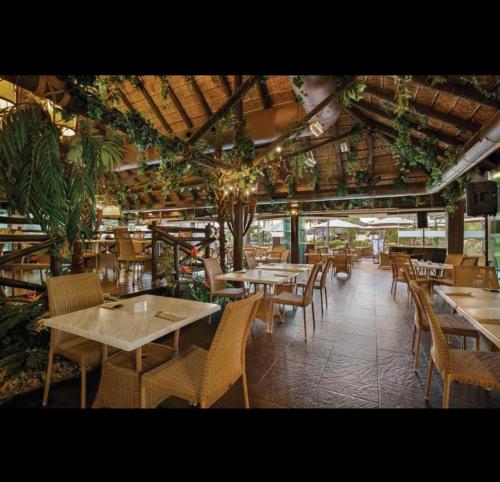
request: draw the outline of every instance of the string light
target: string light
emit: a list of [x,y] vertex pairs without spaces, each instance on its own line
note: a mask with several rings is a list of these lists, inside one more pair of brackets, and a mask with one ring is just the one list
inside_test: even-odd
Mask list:
[[278,145],[275,150],[276,150],[276,151],[278,154],[282,152],[282,147]]

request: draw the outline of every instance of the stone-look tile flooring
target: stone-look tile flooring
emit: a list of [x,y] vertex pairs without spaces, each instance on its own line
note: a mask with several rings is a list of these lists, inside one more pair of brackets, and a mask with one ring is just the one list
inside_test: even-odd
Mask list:
[[[328,307],[321,316],[319,293],[315,293],[316,328],[313,332],[311,312],[308,307],[308,340],[304,342],[304,335],[301,308],[296,313],[288,306],[285,324],[275,323],[273,334],[266,334],[262,322],[255,321],[247,348],[247,369],[251,407],[256,408],[410,408],[442,407],[442,380],[435,371],[430,401],[426,403],[423,398],[430,344],[430,333],[424,333],[422,337],[422,354],[418,375],[413,372],[414,359],[410,348],[413,322],[413,308],[408,304],[405,285],[400,284],[395,302],[390,294],[391,274],[387,271],[379,271],[369,260],[356,266],[350,279],[342,279],[343,275],[328,281]],[[500,393],[457,383],[452,387],[450,406],[457,408],[479,408],[500,407]],[[181,350],[193,344],[208,348],[218,323],[202,320],[186,328],[181,335]],[[52,386],[49,401],[49,407],[79,407],[79,379]],[[222,408],[241,408],[243,404],[241,383],[237,382],[214,406]],[[21,407],[40,407],[41,393],[35,392],[15,399],[4,406]],[[88,375],[88,403],[91,404],[97,389],[99,369]],[[190,407],[185,401],[172,397],[163,402],[162,407]],[[449,312],[450,308],[435,295],[434,305],[437,312]],[[451,339],[453,345],[460,348],[460,340]],[[482,349],[488,349],[489,344],[483,338]]]

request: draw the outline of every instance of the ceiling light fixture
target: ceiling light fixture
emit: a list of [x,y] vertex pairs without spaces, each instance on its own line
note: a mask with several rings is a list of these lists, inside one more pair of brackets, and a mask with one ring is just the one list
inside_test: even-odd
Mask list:
[[316,137],[318,137],[323,133],[325,129],[323,124],[318,120],[316,120],[309,123],[309,129],[312,134]]
[[312,152],[309,152],[308,155],[304,161],[307,166],[311,167],[311,168],[316,166],[316,161]]
[[275,150],[276,150],[277,153],[281,153],[282,151],[282,147],[278,145]]
[[340,145],[340,148],[341,152],[345,152],[344,153],[349,151],[350,150],[349,147],[348,143],[344,142],[343,141]]
[[500,167],[498,167],[492,171],[490,171],[490,179],[493,180],[500,180]]

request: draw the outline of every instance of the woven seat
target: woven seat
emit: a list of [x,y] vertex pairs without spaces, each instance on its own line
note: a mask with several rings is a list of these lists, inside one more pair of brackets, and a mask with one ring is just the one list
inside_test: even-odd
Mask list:
[[[80,274],[51,277],[47,281],[50,315],[55,316],[73,312],[101,304],[104,302],[98,275],[94,273],[84,273]],[[53,358],[56,353],[60,354],[79,364],[81,373],[81,409],[86,407],[86,372],[88,368],[101,362],[103,353],[107,352],[106,346],[90,340],[55,329],[51,329],[48,363],[43,399],[43,407],[47,404],[53,365]]]
[[[415,355],[414,371],[418,373],[418,367],[420,348],[421,331],[430,331],[430,326],[421,301],[417,292],[412,287],[412,281],[410,276],[408,267],[404,267],[402,271],[409,288],[413,300],[415,304],[415,316],[412,341],[412,351]],[[476,342],[476,350],[479,350],[480,340],[480,334],[464,317],[457,315],[441,314],[436,316],[437,321],[444,333],[452,335],[461,336],[463,340],[463,348],[465,348],[467,337],[475,338]],[[423,288],[421,283],[416,282],[418,286]],[[427,280],[429,283],[433,280]],[[429,295],[425,294],[426,298]]]
[[176,396],[192,403],[199,403],[201,408],[206,408],[212,405],[242,376],[245,408],[249,408],[249,404],[245,365],[245,353],[248,334],[260,303],[264,295],[261,291],[256,294],[241,301],[229,303],[225,309],[209,351],[203,349],[197,346],[192,346],[180,355],[145,373],[142,379],[141,398],[141,407],[155,407],[162,401],[170,396]]
[[303,302],[303,296],[299,294],[288,292],[290,291],[283,291],[277,295],[273,297],[273,302],[279,304],[284,304],[296,306],[302,306]]
[[458,350],[449,348],[444,332],[424,290],[411,280],[410,285],[417,295],[429,322],[432,339],[432,345],[425,391],[425,399],[429,399],[433,371],[435,366],[444,380],[443,408],[448,408],[451,388],[454,381],[475,385],[488,389],[500,389],[500,353]]

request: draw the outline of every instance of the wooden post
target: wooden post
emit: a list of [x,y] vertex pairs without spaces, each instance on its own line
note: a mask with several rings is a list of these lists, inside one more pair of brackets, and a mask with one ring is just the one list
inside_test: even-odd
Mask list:
[[226,249],[225,226],[225,221],[223,213],[219,213],[218,221],[219,225],[219,255],[221,268],[224,273],[227,271],[226,263]]
[[[209,224],[208,223],[205,227],[205,240],[208,240],[211,236],[211,225]],[[210,257],[210,246],[211,245],[207,244],[205,246],[205,253],[204,255],[205,259],[211,258]]]
[[180,297],[180,290],[179,281],[180,277],[179,264],[179,245],[178,243],[174,243],[173,247],[174,269],[174,279],[176,284],[175,287],[175,297]]
[[157,255],[158,257],[157,242],[156,221],[153,221],[152,224],[151,228],[152,234],[152,281],[153,283],[156,279],[157,275]]
[[234,271],[243,270],[243,234],[244,228],[243,224],[244,212],[244,206],[243,201],[239,200],[232,208],[234,211],[234,231],[233,254],[233,267]]
[[299,218],[298,214],[296,215],[291,215],[291,247],[290,245],[291,251],[291,263],[300,263],[299,256]]
[[73,242],[72,248],[71,267],[71,274],[76,274],[83,273],[84,271],[82,247],[81,239],[78,236]]
[[464,226],[465,204],[465,200],[461,200],[456,203],[457,208],[453,214],[447,212],[447,236],[448,254],[452,253],[455,254],[462,254],[464,247]]

